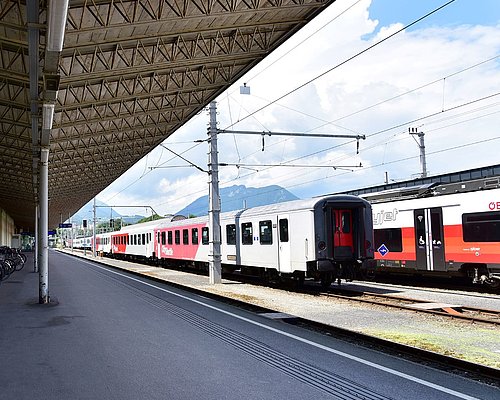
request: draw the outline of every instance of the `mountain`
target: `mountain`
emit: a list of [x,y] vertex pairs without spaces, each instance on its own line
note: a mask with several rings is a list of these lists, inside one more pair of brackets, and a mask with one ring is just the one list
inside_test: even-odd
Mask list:
[[[299,198],[280,186],[274,185],[258,188],[247,187],[243,185],[236,185],[229,187],[220,189],[221,207],[221,211],[224,212],[253,207],[271,204],[298,199]],[[192,215],[199,216],[208,214],[208,195],[199,198],[178,212],[177,214],[188,216]]]
[[[78,224],[81,224],[83,219],[87,219],[89,221],[93,220],[93,199],[92,199],[71,217],[71,222]],[[112,217],[113,218],[121,217],[122,216],[106,204],[96,199],[96,217],[99,221],[99,219],[108,220]],[[69,220],[66,221],[69,222]]]
[[[122,219],[124,223],[129,224],[133,224],[145,217],[141,215],[123,216],[117,212],[110,206],[103,202],[96,199],[96,217],[98,221],[109,221],[110,218],[115,219]],[[89,221],[93,221],[93,199],[90,201],[77,212],[72,216],[71,221],[79,225],[81,224],[83,219],[87,219]],[[65,221],[69,223],[69,220]]]

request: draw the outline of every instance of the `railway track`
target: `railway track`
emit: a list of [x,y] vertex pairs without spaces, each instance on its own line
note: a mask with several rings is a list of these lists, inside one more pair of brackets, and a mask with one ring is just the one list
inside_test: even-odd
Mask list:
[[307,289],[303,292],[327,297],[359,302],[375,305],[395,308],[417,312],[465,320],[472,322],[478,322],[493,325],[500,325],[500,311],[466,306],[459,304],[453,304],[434,302],[430,302],[425,300],[370,292],[362,292],[336,288],[337,289],[331,289],[327,292]]

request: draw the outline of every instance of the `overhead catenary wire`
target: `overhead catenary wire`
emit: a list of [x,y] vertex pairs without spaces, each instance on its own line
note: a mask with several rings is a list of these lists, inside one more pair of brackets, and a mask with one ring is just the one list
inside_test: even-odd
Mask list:
[[[373,133],[373,135],[379,134],[387,131],[387,130],[383,130],[383,131]],[[348,144],[346,143],[334,147],[339,147],[343,145]],[[451,3],[451,1],[446,4],[441,7],[443,7]],[[392,129],[396,128],[394,127],[390,128],[388,130]],[[402,95],[399,95],[394,98],[399,97]],[[442,112],[445,112],[447,110],[442,110]],[[332,148],[330,148],[325,150],[323,151],[326,151],[328,150]],[[241,157],[238,153],[238,155],[241,160]],[[411,24],[407,26],[405,27],[411,26]],[[314,154],[318,154],[317,152]],[[246,118],[249,116],[245,117]],[[498,57],[497,55],[496,57]],[[442,79],[444,79],[443,77]],[[359,112],[361,112],[360,110]]]
[[[360,56],[393,37],[437,12],[456,1],[457,0],[449,0],[449,1],[421,17],[406,25],[394,32],[350,57],[344,60],[320,74],[277,98],[264,106],[261,107],[236,122],[241,122],[272,105],[273,104],[292,94],[315,81],[334,70]],[[233,124],[224,129],[227,129],[235,124]]]

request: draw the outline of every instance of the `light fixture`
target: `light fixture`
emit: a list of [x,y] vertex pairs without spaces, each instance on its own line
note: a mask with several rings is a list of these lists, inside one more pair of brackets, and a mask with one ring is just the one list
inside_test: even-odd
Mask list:
[[50,0],[48,11],[48,20],[47,43],[46,51],[62,52],[64,37],[68,10],[69,0]]
[[42,129],[48,129],[48,130],[52,129],[53,120],[55,107],[55,104],[51,103],[45,103],[43,104],[42,113]]
[[49,148],[47,147],[43,147],[45,148],[41,148],[41,163],[44,164],[48,163],[49,153]]

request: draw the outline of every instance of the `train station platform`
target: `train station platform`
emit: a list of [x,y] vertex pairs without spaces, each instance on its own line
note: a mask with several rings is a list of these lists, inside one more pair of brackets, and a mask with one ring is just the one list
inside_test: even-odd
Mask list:
[[[223,279],[222,284],[210,285],[207,276],[175,270],[161,268],[103,257],[92,257],[91,252],[84,254],[80,251],[60,250],[66,253],[120,269],[201,293],[218,296],[270,310],[270,317],[279,318],[298,318],[349,332],[354,332],[380,339],[448,356],[469,362],[500,369],[500,337],[498,325],[493,327],[473,323],[383,307],[366,305],[353,301],[307,295],[284,289],[244,283]],[[395,285],[387,285],[385,293],[396,295],[403,297],[419,298],[433,304],[438,302],[452,304],[459,303],[463,306],[473,306],[500,311],[500,295],[493,299],[489,296],[471,293],[465,297],[451,292],[447,295],[430,290],[413,290]],[[366,282],[345,282],[342,286],[363,290],[370,290]]]
[[[498,331],[481,326],[467,325],[379,308],[368,308],[346,301],[327,300],[289,291],[225,280],[220,285],[210,285],[206,276],[103,258],[97,258],[69,252],[51,251],[49,257],[49,285],[51,304],[38,305],[38,274],[34,273],[31,254],[23,270],[16,272],[0,285],[0,399],[69,399],[195,399],[293,399],[316,398],[389,400],[394,399],[453,399],[497,399],[500,389],[489,380],[487,385],[441,370],[373,350],[341,341],[332,345],[335,335],[319,335],[313,330],[304,330],[297,321],[303,319],[349,331],[389,337],[387,332],[420,339],[420,343],[443,352],[446,335],[451,355],[482,354],[484,364],[497,362]],[[258,312],[237,311],[231,304],[221,305],[215,297],[251,304]],[[331,395],[340,387],[343,394]],[[224,327],[234,317],[231,326]]]

